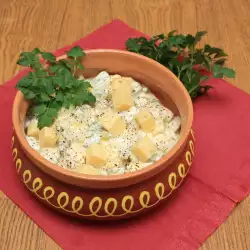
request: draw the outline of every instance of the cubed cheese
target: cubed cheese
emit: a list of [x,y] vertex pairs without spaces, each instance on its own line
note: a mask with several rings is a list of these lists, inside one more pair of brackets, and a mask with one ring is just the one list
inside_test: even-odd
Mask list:
[[154,130],[155,126],[155,121],[151,113],[146,109],[141,109],[137,115],[136,116],[136,120],[141,129],[146,132],[150,132]]
[[101,174],[101,170],[92,166],[87,164],[84,164],[74,169],[71,169],[74,171],[78,173],[80,173],[90,175],[99,175]]
[[164,122],[161,120],[157,120],[156,123],[156,125],[153,131],[152,130],[152,135],[154,136],[158,134],[164,133],[165,128],[164,126]]
[[37,138],[38,140],[39,136],[39,130],[37,124],[38,124],[37,120],[32,120],[28,126],[27,129],[27,135],[33,137]]
[[113,111],[109,111],[100,118],[100,122],[104,128],[114,136],[117,136],[121,134],[125,130],[126,126],[126,125],[124,121],[117,113]]
[[120,111],[127,110],[131,108],[134,104],[133,98],[132,95],[132,79],[130,78],[113,78],[111,83],[112,89],[112,99],[115,110]]
[[57,142],[57,137],[53,128],[51,127],[45,127],[41,129],[39,133],[39,141],[40,147],[55,147]]
[[99,144],[93,144],[87,149],[86,154],[86,163],[96,167],[100,167],[106,164],[107,160],[107,154],[105,149],[103,145]]
[[153,155],[156,151],[157,149],[155,145],[152,140],[145,136],[145,137],[138,141],[132,148],[132,153],[142,162],[147,162]]
[[117,74],[113,75],[111,75],[110,78],[112,80],[117,78],[121,78],[121,76]]
[[112,136],[111,133],[110,133],[106,131],[102,131],[101,134],[101,139],[107,141],[105,140],[109,140]]

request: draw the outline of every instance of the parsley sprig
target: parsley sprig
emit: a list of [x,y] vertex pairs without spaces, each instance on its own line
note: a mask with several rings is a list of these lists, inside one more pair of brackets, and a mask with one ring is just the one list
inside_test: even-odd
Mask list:
[[212,47],[207,44],[201,48],[197,48],[198,43],[207,32],[205,31],[200,31],[195,34],[195,36],[188,34],[189,35],[177,34],[175,30],[168,33],[168,35],[161,34],[148,39],[144,37],[130,38],[126,41],[127,50],[133,52],[146,56],[160,63],[169,69],[179,78],[186,88],[193,99],[206,93],[212,87],[204,82],[209,77],[204,75],[200,70],[203,69],[210,71],[215,78],[220,78],[224,77],[233,78],[235,77],[235,71],[224,66],[225,62],[227,58],[227,54],[220,48]]
[[76,106],[84,104],[94,104],[96,100],[95,96],[90,91],[91,86],[89,82],[85,80],[80,80],[76,75],[77,70],[83,71],[85,67],[80,63],[85,54],[83,50],[78,46],[74,46],[71,50],[67,52],[67,59],[56,60],[56,58],[52,53],[44,52],[37,48],[30,52],[22,52],[17,62],[20,66],[30,67],[31,71],[17,83],[16,88],[22,92],[25,98],[31,101],[33,113],[38,117],[38,127],[41,128],[52,125],[59,111],[62,107],[68,108],[71,106]]

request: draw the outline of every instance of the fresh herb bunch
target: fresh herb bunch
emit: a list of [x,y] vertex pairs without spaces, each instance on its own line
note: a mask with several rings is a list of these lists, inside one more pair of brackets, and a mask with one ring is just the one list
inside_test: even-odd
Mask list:
[[197,48],[198,43],[207,32],[205,31],[198,31],[195,36],[188,34],[189,35],[177,34],[175,30],[168,33],[168,35],[161,34],[153,37],[149,40],[144,37],[130,38],[126,41],[127,50],[133,52],[146,56],[160,63],[169,69],[179,78],[186,88],[193,99],[207,92],[212,87],[205,84],[204,80],[208,78],[208,76],[206,76],[198,70],[203,69],[210,71],[216,79],[224,77],[233,78],[235,77],[235,70],[223,66],[227,58],[227,54],[222,49],[213,47],[207,44],[202,48]]
[[42,51],[36,47],[32,52],[25,52],[21,53],[17,64],[31,68],[31,71],[17,83],[16,88],[22,92],[25,98],[31,101],[32,105],[32,110],[38,118],[38,127],[41,128],[52,125],[59,111],[62,107],[68,108],[72,105],[75,106],[85,104],[94,104],[96,100],[95,96],[90,91],[91,86],[89,82],[85,80],[79,80],[76,75],[76,71],[79,69],[83,71],[84,69],[81,63],[81,60],[85,55],[84,51],[78,46],[74,46],[71,50],[67,52],[67,59],[62,59],[57,61],[55,56],[51,53]]

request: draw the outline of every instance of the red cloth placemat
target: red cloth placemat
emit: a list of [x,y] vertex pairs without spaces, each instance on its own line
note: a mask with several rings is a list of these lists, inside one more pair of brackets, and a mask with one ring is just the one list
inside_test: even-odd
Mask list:
[[[11,136],[12,132],[11,113],[13,99],[16,92],[13,86],[26,72],[22,72],[0,88],[0,163],[0,189],[11,199],[36,223],[53,239],[64,249],[73,250],[83,249],[90,250],[138,250],[161,249],[165,250],[180,249],[197,249],[202,242],[225,220],[237,203],[245,198],[250,192],[250,118],[249,114],[250,96],[222,80],[211,80],[210,84],[216,87],[209,94],[196,100],[194,105],[195,111],[194,129],[196,136],[196,154],[190,175],[176,194],[169,200],[167,205],[142,217],[127,221],[112,223],[106,223],[98,224],[84,221],[80,222],[60,215],[41,205],[23,186],[19,180],[12,164],[11,149]],[[143,34],[131,28],[119,20],[116,20],[75,43],[85,48],[105,48],[124,49],[126,38],[142,35]],[[55,55],[61,55],[69,46],[57,51]]]

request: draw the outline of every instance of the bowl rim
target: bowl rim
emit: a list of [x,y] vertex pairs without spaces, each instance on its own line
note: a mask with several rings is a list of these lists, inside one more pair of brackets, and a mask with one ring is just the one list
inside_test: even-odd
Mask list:
[[[142,181],[155,175],[167,167],[175,158],[178,154],[185,146],[191,130],[192,129],[193,115],[193,108],[192,101],[186,89],[179,79],[168,69],[159,63],[147,57],[134,53],[122,50],[110,49],[90,49],[85,51],[87,57],[88,54],[101,53],[106,53],[121,54],[145,60],[151,63],[155,67],[166,72],[176,83],[179,90],[183,92],[188,109],[185,126],[183,127],[182,134],[173,148],[165,155],[160,159],[147,167],[134,172],[117,175],[110,175],[106,176],[98,175],[88,175],[75,172],[61,167],[48,161],[29,145],[27,140],[24,135],[22,126],[19,126],[19,118],[18,107],[22,102],[26,101],[22,93],[18,91],[14,100],[12,112],[12,120],[15,133],[21,147],[32,162],[36,162],[36,167],[38,167],[44,172],[63,182],[81,187],[98,188],[114,188],[128,186]],[[58,59],[64,57],[65,55],[57,57]]]

